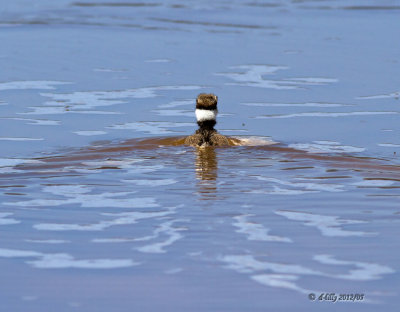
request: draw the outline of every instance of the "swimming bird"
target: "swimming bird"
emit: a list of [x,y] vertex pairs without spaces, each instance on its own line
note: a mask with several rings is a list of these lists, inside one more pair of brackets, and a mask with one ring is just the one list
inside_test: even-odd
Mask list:
[[184,140],[184,144],[194,146],[204,147],[205,146],[224,146],[235,145],[234,140],[220,134],[213,128],[216,124],[216,119],[218,111],[217,108],[218,97],[213,94],[207,94],[203,93],[199,94],[196,100],[196,108],[195,112],[197,123],[199,127],[193,135],[189,136]]

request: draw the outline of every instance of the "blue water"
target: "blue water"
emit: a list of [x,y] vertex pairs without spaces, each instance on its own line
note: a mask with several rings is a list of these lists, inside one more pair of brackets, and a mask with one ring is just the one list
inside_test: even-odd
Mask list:
[[[45,0],[38,3],[4,0],[0,9],[0,258],[1,269],[0,311],[269,311],[335,311],[340,308],[355,311],[396,311],[399,291],[398,241],[400,170],[399,86],[397,76],[400,71],[399,24],[400,1],[288,1],[181,1],[147,2]],[[242,139],[245,146],[202,150],[184,146],[171,146],[172,137],[190,135],[194,130],[194,100],[200,92],[213,92],[219,96],[218,131]],[[317,298],[325,293],[364,295],[360,300],[334,303]],[[316,295],[316,301],[308,299],[311,293]]]

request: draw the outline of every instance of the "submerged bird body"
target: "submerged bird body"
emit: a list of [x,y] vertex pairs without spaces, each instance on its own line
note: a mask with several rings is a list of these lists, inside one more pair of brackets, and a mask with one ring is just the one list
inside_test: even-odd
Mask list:
[[203,94],[198,95],[196,102],[196,117],[199,128],[193,135],[189,136],[185,139],[184,144],[193,146],[197,146],[201,147],[206,146],[225,146],[234,145],[234,139],[230,139],[218,133],[214,128],[216,121],[216,117],[218,112],[217,107],[217,103],[218,99],[216,95],[212,94]]
[[206,132],[197,130],[196,133],[190,136],[185,139],[185,143],[186,145],[197,146],[227,146],[232,145],[227,137],[224,136],[220,134],[215,130],[211,131],[206,131]]

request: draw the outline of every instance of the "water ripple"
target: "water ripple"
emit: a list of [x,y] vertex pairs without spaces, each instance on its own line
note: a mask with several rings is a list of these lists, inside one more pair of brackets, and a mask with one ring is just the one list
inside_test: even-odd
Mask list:
[[[318,292],[320,293],[325,291],[317,291],[304,288],[295,283],[304,275],[311,275],[327,277],[335,279],[340,279],[357,281],[361,280],[365,281],[379,279],[382,275],[396,273],[393,269],[389,267],[373,263],[354,261],[337,260],[332,255],[316,255],[312,258],[318,262],[328,265],[349,266],[354,266],[358,269],[349,270],[347,274],[331,274],[311,269],[300,265],[292,264],[277,263],[257,260],[251,255],[226,255],[218,258],[225,263],[225,268],[233,270],[239,273],[250,274],[250,278],[255,281],[266,286],[290,289],[303,293]],[[267,271],[271,273],[258,273],[261,271]]]
[[266,228],[261,224],[248,221],[248,217],[255,216],[250,214],[243,215],[237,216],[233,218],[236,222],[232,225],[238,228],[236,231],[238,233],[245,234],[248,240],[261,241],[284,242],[293,242],[290,238],[278,236],[269,235],[270,229]]
[[68,254],[62,253],[58,253],[52,254],[33,251],[9,249],[0,248],[0,257],[11,258],[38,258],[35,260],[25,262],[36,268],[49,269],[71,268],[92,269],[110,269],[131,267],[141,264],[130,259],[89,259],[79,260]]
[[9,202],[3,204],[21,207],[47,207],[71,204],[76,204],[82,207],[91,208],[115,207],[122,208],[145,208],[156,207],[160,206],[156,203],[154,198],[148,197],[136,197],[120,198],[123,197],[129,196],[137,192],[105,192],[98,194],[89,194],[92,190],[92,188],[82,185],[51,185],[43,188],[43,192],[65,197],[64,199],[53,198],[55,199],[42,198],[23,201]]
[[1,82],[0,85],[0,91],[13,90],[18,90],[37,89],[42,90],[46,89],[51,90],[56,89],[56,86],[68,84],[70,84],[70,82],[53,81],[12,81],[8,82]]
[[113,125],[106,128],[117,130],[133,130],[142,132],[150,134],[154,134],[158,135],[163,134],[177,133],[179,131],[174,131],[169,128],[186,127],[193,127],[193,123],[174,122],[152,121],[146,122],[133,122],[121,124]]
[[280,70],[288,69],[289,67],[272,65],[243,65],[239,66],[229,67],[240,71],[225,73],[216,73],[215,75],[223,76],[235,81],[237,83],[228,83],[228,85],[237,85],[255,87],[276,89],[279,90],[298,89],[305,85],[325,85],[339,81],[337,79],[329,78],[315,78],[311,77],[303,78],[286,78],[278,80],[272,80],[264,79],[264,75],[271,75]]
[[330,141],[315,141],[312,143],[293,143],[288,146],[297,149],[306,151],[310,153],[317,153],[315,154],[322,153],[359,153],[367,150],[364,148],[352,146],[341,145],[340,142]]
[[380,279],[384,274],[388,274],[395,273],[393,269],[387,266],[377,264],[369,262],[350,261],[338,260],[332,255],[320,254],[322,255],[316,255],[313,257],[315,261],[317,261],[323,264],[345,266],[354,266],[358,269],[350,270],[348,274],[340,274],[336,275],[336,278],[350,280],[363,280],[361,281]]
[[172,225],[176,222],[186,221],[190,220],[177,220],[173,220],[162,223],[159,226],[154,232],[153,238],[155,238],[161,235],[166,235],[167,239],[163,241],[146,245],[136,248],[139,251],[145,253],[165,253],[166,251],[164,248],[183,238],[183,235],[179,233],[179,232],[188,230],[183,227],[176,227]]
[[399,112],[393,111],[357,111],[353,112],[315,112],[297,113],[287,114],[265,115],[261,115],[253,117],[254,118],[258,119],[281,118],[287,118],[308,117],[326,117],[335,118],[339,117],[358,116],[364,116],[387,115],[395,115],[399,114]]
[[8,217],[14,214],[12,213],[0,213],[0,225],[5,225],[18,224],[22,222],[20,221],[12,218],[8,218]]
[[400,98],[400,91],[395,91],[397,92],[393,92],[388,94],[375,95],[371,96],[362,96],[356,98],[358,99],[378,99],[393,98],[397,100]]
[[115,226],[135,224],[138,220],[158,217],[163,217],[168,215],[174,213],[171,209],[166,211],[148,212],[138,212],[140,211],[121,213],[102,213],[101,215],[108,217],[118,217],[111,220],[107,220],[101,221],[97,223],[87,224],[77,224],[73,223],[69,224],[61,223],[43,223],[35,224],[33,227],[38,230],[51,231],[102,231],[110,227]]
[[290,220],[302,222],[304,226],[314,227],[318,229],[323,236],[332,237],[338,237],[361,236],[370,236],[377,235],[377,233],[369,232],[346,230],[342,228],[343,225],[362,224],[368,221],[359,220],[343,219],[337,216],[320,215],[312,213],[295,211],[283,210],[274,211],[276,214],[284,217]]

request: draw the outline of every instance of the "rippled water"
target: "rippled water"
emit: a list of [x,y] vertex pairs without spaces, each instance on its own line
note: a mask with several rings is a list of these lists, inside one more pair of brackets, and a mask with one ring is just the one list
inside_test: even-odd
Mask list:
[[[160,311],[335,311],[342,308],[354,311],[396,310],[399,291],[398,238],[400,184],[399,93],[398,77],[400,50],[397,41],[400,1],[366,1],[179,1],[147,2],[44,0],[32,6],[31,1],[5,1],[0,11],[0,198],[0,259],[3,281],[0,285],[1,309],[7,311]],[[241,147],[196,149],[178,144],[180,138],[194,132],[194,100],[199,92],[213,92],[219,96],[219,131],[242,140]],[[308,293],[365,294],[363,302],[310,302]]]

